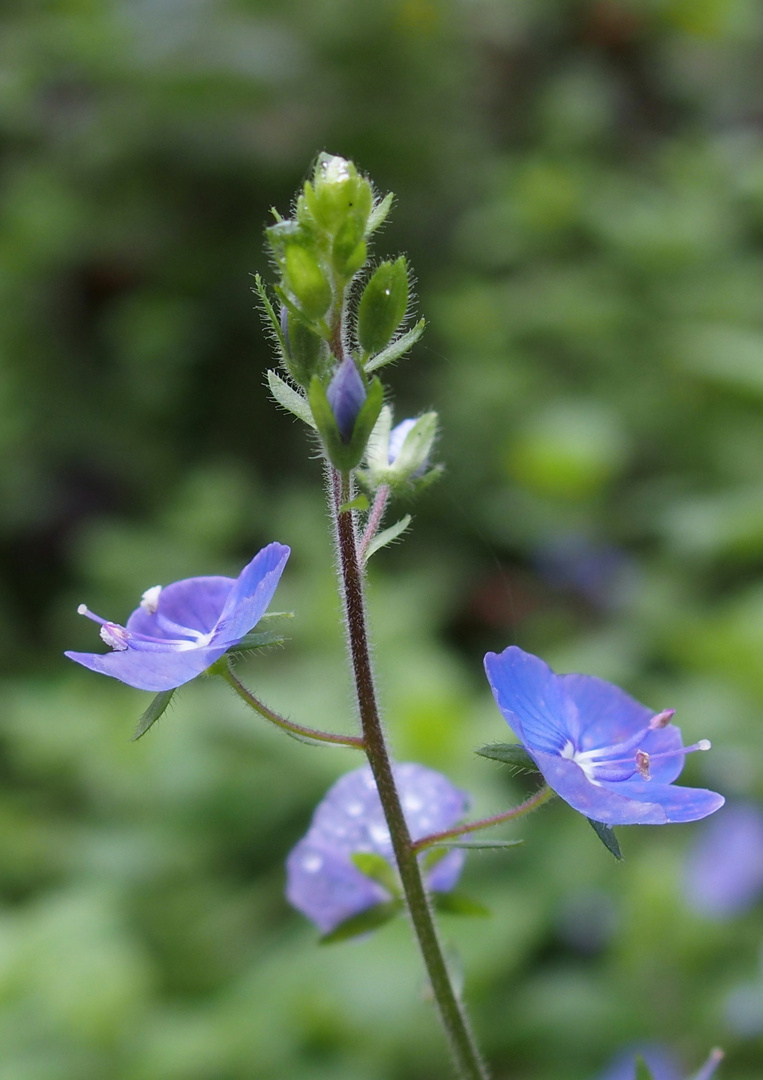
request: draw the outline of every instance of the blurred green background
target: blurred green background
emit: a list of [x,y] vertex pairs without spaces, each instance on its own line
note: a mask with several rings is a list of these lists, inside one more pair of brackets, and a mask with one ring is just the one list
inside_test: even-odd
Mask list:
[[[363,942],[318,949],[315,931],[283,901],[284,859],[332,779],[359,762],[347,751],[304,747],[257,722],[220,683],[195,682],[141,743],[128,740],[149,696],[75,668],[60,651],[100,646],[78,603],[122,621],[148,586],[196,574],[237,572],[261,545],[275,538],[294,548],[275,606],[296,611],[290,645],[241,669],[265,699],[306,724],[354,730],[317,461],[300,427],[266,399],[262,380],[272,357],[250,292],[270,206],[285,212],[319,149],[350,157],[399,202],[376,247],[379,254],[409,253],[429,329],[423,343],[389,375],[398,417],[438,408],[445,476],[416,506],[413,535],[373,560],[370,587],[377,665],[395,755],[435,766],[474,793],[474,813],[496,812],[521,798],[528,784],[471,751],[508,735],[480,672],[483,651],[517,643],[563,670],[584,670],[616,681],[657,710],[674,705],[688,741],[709,736],[716,748],[687,762],[686,780],[736,796],[763,797],[763,144],[763,11],[756,0],[13,0],[0,6],[0,635],[2,662],[0,829],[0,1073],[4,1080],[420,1080],[449,1074],[447,1058],[404,921]],[[620,830],[627,862],[615,865],[582,818],[556,803],[507,834],[526,838],[522,850],[470,857],[462,887],[492,907],[491,920],[445,920],[443,934],[463,966],[475,1027],[499,1080],[591,1080],[620,1045],[645,1038],[666,1043],[695,1068],[713,1043],[728,1049],[724,1079],[759,1079],[763,1026],[761,905],[723,924],[692,913],[682,891],[683,858],[702,825]]]

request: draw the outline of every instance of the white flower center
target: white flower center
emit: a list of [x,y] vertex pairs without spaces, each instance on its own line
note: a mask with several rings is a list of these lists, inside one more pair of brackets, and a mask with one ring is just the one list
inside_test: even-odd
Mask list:
[[591,759],[591,752],[576,751],[572,742],[568,740],[562,750],[560,755],[561,757],[574,762],[582,769],[587,779],[593,784],[597,786],[601,786],[599,781],[595,780],[595,764]]

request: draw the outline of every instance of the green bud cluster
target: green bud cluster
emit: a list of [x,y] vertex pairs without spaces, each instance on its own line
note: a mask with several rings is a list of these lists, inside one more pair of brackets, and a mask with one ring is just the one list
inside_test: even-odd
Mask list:
[[[361,463],[383,404],[383,386],[371,373],[400,357],[417,341],[424,329],[423,320],[407,331],[402,328],[409,306],[411,288],[408,264],[403,256],[379,263],[370,274],[367,268],[370,238],[388,214],[393,198],[376,199],[370,181],[359,173],[352,161],[322,153],[297,199],[293,216],[285,220],[276,214],[276,222],[266,230],[266,239],[279,276],[275,289],[278,304],[274,306],[259,277],[256,288],[275,337],[288,380],[271,371],[267,380],[277,401],[318,431],[326,456],[339,471],[349,472]],[[358,378],[338,378],[338,373],[352,371],[345,362],[348,358],[354,362]],[[365,275],[365,284],[359,289],[357,279]]]

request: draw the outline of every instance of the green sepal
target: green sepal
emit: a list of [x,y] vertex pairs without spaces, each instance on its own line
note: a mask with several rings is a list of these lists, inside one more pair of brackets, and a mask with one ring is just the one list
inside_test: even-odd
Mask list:
[[286,314],[288,334],[284,341],[285,356],[283,361],[289,373],[300,386],[307,387],[313,374],[326,375],[330,361],[330,353],[324,338],[319,334],[301,318],[287,308]]
[[323,317],[331,304],[332,296],[331,287],[320,265],[312,253],[299,243],[288,243],[285,249],[283,264],[284,284],[292,294],[301,313],[308,322],[315,322]]
[[380,352],[366,361],[364,367],[366,374],[370,374],[385,365],[396,361],[408,351],[419,339],[422,335],[426,326],[426,321],[422,318],[416,325]]
[[316,426],[310,407],[306,399],[273,370],[268,370],[267,375],[268,386],[273,397],[278,404],[315,430]]
[[599,838],[602,843],[613,856],[619,861],[625,861],[619,843],[612,827],[603,823],[587,818],[589,823]]
[[455,848],[471,850],[502,850],[519,846],[524,845],[524,840],[520,839],[516,840],[464,840],[455,838],[451,840],[445,840],[432,844],[433,849],[443,848],[448,849]]
[[279,319],[267,292],[266,287],[260,274],[256,274],[254,291],[259,298],[263,316],[268,323],[276,339],[284,363],[288,363],[288,350]]
[[251,632],[246,635],[237,643],[229,648],[225,655],[232,655],[255,650],[284,644],[287,639],[281,634],[275,631],[264,631],[259,633]]
[[357,331],[359,344],[366,354],[380,353],[390,344],[406,313],[409,295],[409,279],[406,258],[402,256],[395,260],[382,262],[374,272],[364,288],[358,308]]
[[366,228],[366,235],[369,236],[381,226],[388,216],[391,210],[395,197],[394,193],[390,192],[374,206],[369,216]]
[[357,416],[351,437],[347,443],[342,439],[331,407],[326,396],[326,391],[318,376],[313,376],[308,392],[309,403],[316,426],[321,436],[329,460],[340,472],[348,472],[357,466],[363,456],[369,438],[383,405],[383,387],[378,379],[373,379],[367,389],[367,396]]
[[319,939],[321,945],[333,944],[369,933],[390,921],[403,911],[404,906],[402,900],[390,900],[379,904],[347,919],[333,930]]
[[654,1074],[642,1057],[638,1055],[635,1062],[635,1080],[654,1080]]
[[436,412],[431,411],[420,416],[406,436],[391,469],[405,479],[413,478],[416,471],[426,466],[437,434],[438,426],[438,416]]
[[[300,243],[307,239],[308,233],[298,222],[290,219],[284,219],[279,216],[275,224],[266,228],[265,233],[268,243],[280,266],[283,262],[287,243]],[[273,210],[274,216],[277,211]]]
[[294,297],[286,290],[276,283],[273,287],[275,293],[282,305],[286,307],[289,314],[295,318],[310,326],[313,331],[327,341],[330,336],[330,330],[324,318],[313,322],[306,321],[306,315],[295,302]]
[[269,611],[262,615],[262,616],[251,633],[260,630],[262,633],[263,624],[269,624],[277,620],[283,619],[290,620],[295,618],[295,613],[291,611]]
[[176,688],[158,692],[154,697],[148,707],[141,716],[134,734],[133,735],[131,741],[137,741],[144,735],[163,714],[169,705]]
[[410,524],[412,519],[410,514],[407,514],[396,523],[380,533],[369,543],[364,555],[364,562],[367,562],[374,553],[398,539],[406,531]]
[[398,878],[389,862],[376,852],[356,852],[351,855],[351,861],[362,874],[374,881],[396,898],[401,895],[400,884]]
[[540,771],[537,765],[521,744],[496,743],[483,746],[475,751],[479,756],[505,763],[513,767],[519,771],[532,772],[536,773]]
[[454,892],[443,893],[433,891],[430,895],[435,909],[438,913],[463,916],[491,917],[492,912],[488,907],[462,893]]
[[351,214],[344,222],[334,240],[332,247],[332,265],[337,274],[344,283],[348,282],[353,276],[365,263],[367,256],[367,246],[364,238],[365,228],[365,218],[357,214]]

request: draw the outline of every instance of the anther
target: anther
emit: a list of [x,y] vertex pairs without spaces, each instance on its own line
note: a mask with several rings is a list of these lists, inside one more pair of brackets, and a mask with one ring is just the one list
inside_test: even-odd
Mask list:
[[101,626],[100,631],[100,636],[107,645],[117,651],[124,651],[128,649],[128,633],[124,628],[116,624],[104,622]]
[[675,709],[667,709],[654,716],[649,723],[649,730],[657,730],[666,727],[671,721],[675,713]]
[[651,780],[650,767],[650,755],[646,752],[642,750],[639,750],[636,755],[635,761],[636,765],[636,769],[644,780]]
[[159,601],[159,597],[162,590],[162,586],[158,585],[149,588],[142,594],[142,598],[140,602],[140,607],[150,614],[154,614],[157,610]]

